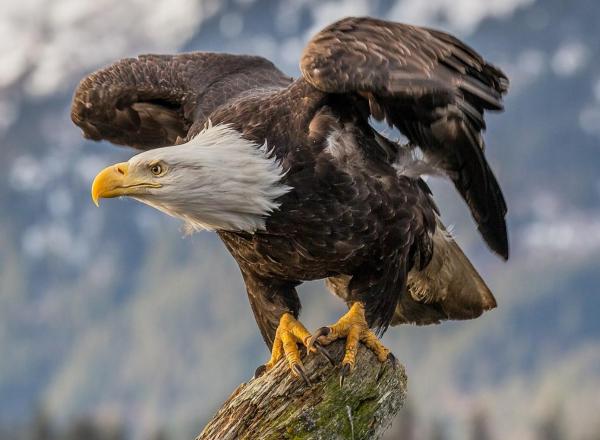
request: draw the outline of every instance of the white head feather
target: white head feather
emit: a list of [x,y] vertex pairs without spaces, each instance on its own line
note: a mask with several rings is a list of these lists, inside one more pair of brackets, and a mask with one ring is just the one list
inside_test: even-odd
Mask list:
[[205,229],[255,232],[265,228],[265,218],[280,205],[276,199],[288,192],[291,188],[281,183],[284,173],[280,163],[268,153],[266,145],[260,146],[242,137],[241,133],[227,125],[209,125],[202,132],[185,144],[149,150],[135,156],[128,161],[131,170],[160,160],[166,169],[157,180],[163,186],[135,198],[140,201],[184,221],[190,231]]

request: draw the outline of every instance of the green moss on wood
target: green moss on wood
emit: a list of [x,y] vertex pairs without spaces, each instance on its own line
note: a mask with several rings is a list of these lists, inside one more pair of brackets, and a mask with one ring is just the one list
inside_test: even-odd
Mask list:
[[[330,366],[319,356],[310,356],[303,361],[313,384],[310,388],[291,376],[284,362],[265,375],[239,388],[205,429],[198,439],[220,438],[225,439],[328,439],[372,439],[380,436],[403,404],[406,390],[406,378],[403,367],[390,360],[382,364],[366,348],[360,347],[357,366],[346,379],[343,388],[339,387],[339,368]],[[338,360],[342,358],[343,345],[342,341],[330,345],[329,350]]]

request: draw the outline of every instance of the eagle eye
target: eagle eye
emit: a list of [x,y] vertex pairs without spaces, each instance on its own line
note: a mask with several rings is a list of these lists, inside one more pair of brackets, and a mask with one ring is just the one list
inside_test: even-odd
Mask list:
[[150,170],[153,175],[158,176],[162,174],[163,174],[163,168],[160,163],[155,163],[150,166]]

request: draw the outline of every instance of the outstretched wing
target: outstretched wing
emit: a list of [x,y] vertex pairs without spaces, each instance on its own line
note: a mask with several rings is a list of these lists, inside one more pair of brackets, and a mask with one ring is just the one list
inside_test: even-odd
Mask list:
[[484,156],[484,144],[481,134],[485,127],[483,116],[484,110],[502,110],[502,95],[508,90],[508,79],[500,70],[487,63],[472,49],[450,35],[434,30],[368,18],[347,18],[332,24],[316,35],[305,48],[301,61],[301,68],[304,78],[317,89],[329,93],[353,93],[368,100],[370,115],[379,120],[384,119],[396,127],[423,150],[428,161],[448,175],[468,205],[482,235],[490,247],[504,258],[508,258],[508,243],[505,220],[507,209],[500,187]]
[[292,79],[283,74],[269,61],[260,57],[200,52],[175,55],[147,55],[124,59],[91,74],[80,82],[73,100],[71,114],[73,122],[82,128],[85,137],[95,140],[105,139],[117,144],[143,149],[172,145],[185,138],[192,124],[199,121],[203,122],[214,109],[243,92],[256,87],[286,87]]

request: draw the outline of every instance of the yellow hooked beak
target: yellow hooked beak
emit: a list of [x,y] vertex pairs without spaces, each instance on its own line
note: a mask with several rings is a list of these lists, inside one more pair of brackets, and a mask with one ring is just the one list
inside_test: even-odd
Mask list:
[[126,161],[108,167],[102,170],[95,178],[92,185],[91,194],[94,205],[99,206],[99,198],[111,198],[121,196],[131,196],[141,193],[140,188],[157,188],[162,186],[159,184],[145,181],[129,174],[129,165]]

